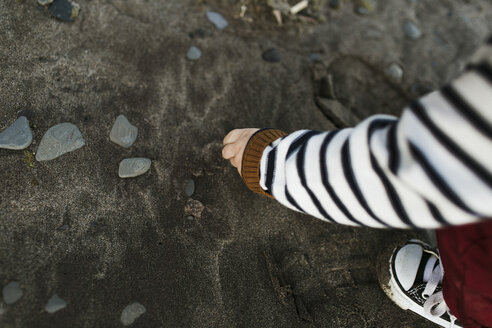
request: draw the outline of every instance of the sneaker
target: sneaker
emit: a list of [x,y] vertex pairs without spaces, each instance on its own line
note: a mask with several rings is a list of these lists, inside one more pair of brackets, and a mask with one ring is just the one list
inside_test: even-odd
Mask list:
[[394,250],[389,263],[389,280],[386,274],[386,280],[380,280],[381,287],[391,300],[404,310],[410,310],[431,321],[443,327],[463,327],[450,312],[444,300],[441,286],[443,274],[444,273],[440,263],[438,251],[430,246],[419,240],[411,240],[404,245]]

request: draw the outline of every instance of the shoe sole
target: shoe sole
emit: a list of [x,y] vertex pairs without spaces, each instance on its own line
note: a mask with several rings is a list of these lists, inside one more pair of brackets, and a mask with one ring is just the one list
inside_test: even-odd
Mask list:
[[[409,310],[434,323],[442,327],[450,327],[451,323],[450,322],[439,317],[433,317],[428,315],[424,310],[422,306],[420,306],[411,300],[406,294],[402,292],[402,289],[395,278],[394,273],[392,268],[393,256],[398,248],[395,248],[389,261],[389,270],[390,278],[387,283],[381,283],[381,287],[387,296],[397,305],[404,310]],[[430,246],[418,240],[411,240],[412,243],[416,243],[420,245],[425,248]],[[459,325],[455,323],[455,327],[463,327]]]

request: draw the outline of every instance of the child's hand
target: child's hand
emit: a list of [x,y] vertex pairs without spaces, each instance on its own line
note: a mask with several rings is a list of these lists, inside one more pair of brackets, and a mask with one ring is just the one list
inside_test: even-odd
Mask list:
[[255,132],[260,130],[255,128],[247,128],[245,129],[236,129],[231,131],[227,134],[223,140],[224,147],[222,151],[222,155],[224,159],[229,160],[232,165],[236,168],[241,176],[241,166],[243,153],[248,142],[250,138]]

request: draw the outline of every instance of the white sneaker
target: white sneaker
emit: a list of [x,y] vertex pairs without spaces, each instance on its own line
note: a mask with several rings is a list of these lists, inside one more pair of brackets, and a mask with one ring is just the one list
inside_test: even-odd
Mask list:
[[421,241],[417,240],[411,240],[402,247],[396,248],[393,252],[389,263],[390,265],[389,272],[391,277],[385,281],[380,281],[382,288],[391,300],[404,310],[410,310],[431,321],[443,327],[463,327],[450,312],[444,300],[441,286],[443,274],[444,273],[440,263],[438,251]]

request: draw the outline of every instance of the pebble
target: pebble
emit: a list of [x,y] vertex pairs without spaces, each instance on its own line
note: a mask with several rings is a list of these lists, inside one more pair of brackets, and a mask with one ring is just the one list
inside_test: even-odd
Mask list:
[[151,160],[147,158],[128,158],[121,161],[119,167],[119,178],[126,178],[135,177],[143,174],[147,172],[150,168],[151,164]]
[[189,60],[198,60],[201,56],[202,54],[200,49],[194,46],[191,46],[188,51],[186,55]]
[[199,219],[205,207],[200,201],[192,199],[189,199],[186,204],[184,208],[185,214],[189,216],[193,216],[195,218]]
[[125,148],[132,146],[136,139],[138,134],[138,128],[129,123],[128,119],[123,115],[119,115],[116,119],[110,133],[110,140],[115,143]]
[[309,58],[311,62],[316,62],[320,61],[321,57],[322,56],[318,53],[311,53],[310,55],[309,53]]
[[267,61],[268,62],[280,62],[281,60],[281,58],[278,52],[274,48],[270,48],[263,52],[262,56],[263,60]]
[[42,6],[47,6],[51,4],[51,2],[52,4],[54,0],[37,0],[38,4]]
[[186,179],[184,191],[187,196],[190,197],[194,194],[195,190],[195,184],[194,180],[190,179],[188,179],[187,181]]
[[401,81],[403,77],[403,71],[402,67],[398,64],[396,63],[392,63],[387,69],[386,73],[391,79],[397,82],[401,82]]
[[422,33],[419,27],[414,23],[412,22],[408,21],[406,21],[403,27],[405,35],[409,38],[413,40],[416,40],[420,38],[422,34]]
[[206,14],[209,21],[214,24],[217,29],[221,30],[227,27],[228,23],[224,18],[223,16],[218,13],[210,11],[209,10]]
[[13,281],[4,286],[2,291],[3,301],[7,304],[12,304],[16,302],[23,296],[23,292],[21,288],[20,287],[18,282]]
[[31,144],[32,140],[32,135],[27,118],[24,116],[20,116],[15,122],[0,133],[0,148],[18,150],[27,148]]
[[330,8],[335,9],[339,9],[340,7],[340,0],[329,0],[328,4]]
[[70,0],[54,0],[49,9],[52,15],[53,16],[61,20],[70,22],[74,20],[78,15],[80,10],[80,6],[76,3]]
[[121,315],[120,320],[122,324],[126,326],[130,325],[143,314],[146,312],[146,308],[141,304],[136,302],[125,307]]
[[73,151],[82,147],[85,145],[85,141],[76,125],[69,123],[62,123],[52,127],[46,132],[41,141],[36,153],[36,161],[46,161],[54,159],[66,153]]
[[374,0],[359,0],[356,8],[356,12],[361,15],[368,15],[374,12],[376,7],[376,4]]
[[47,305],[46,303],[45,309],[48,313],[52,314],[66,307],[67,303],[57,295],[55,294],[49,299]]

